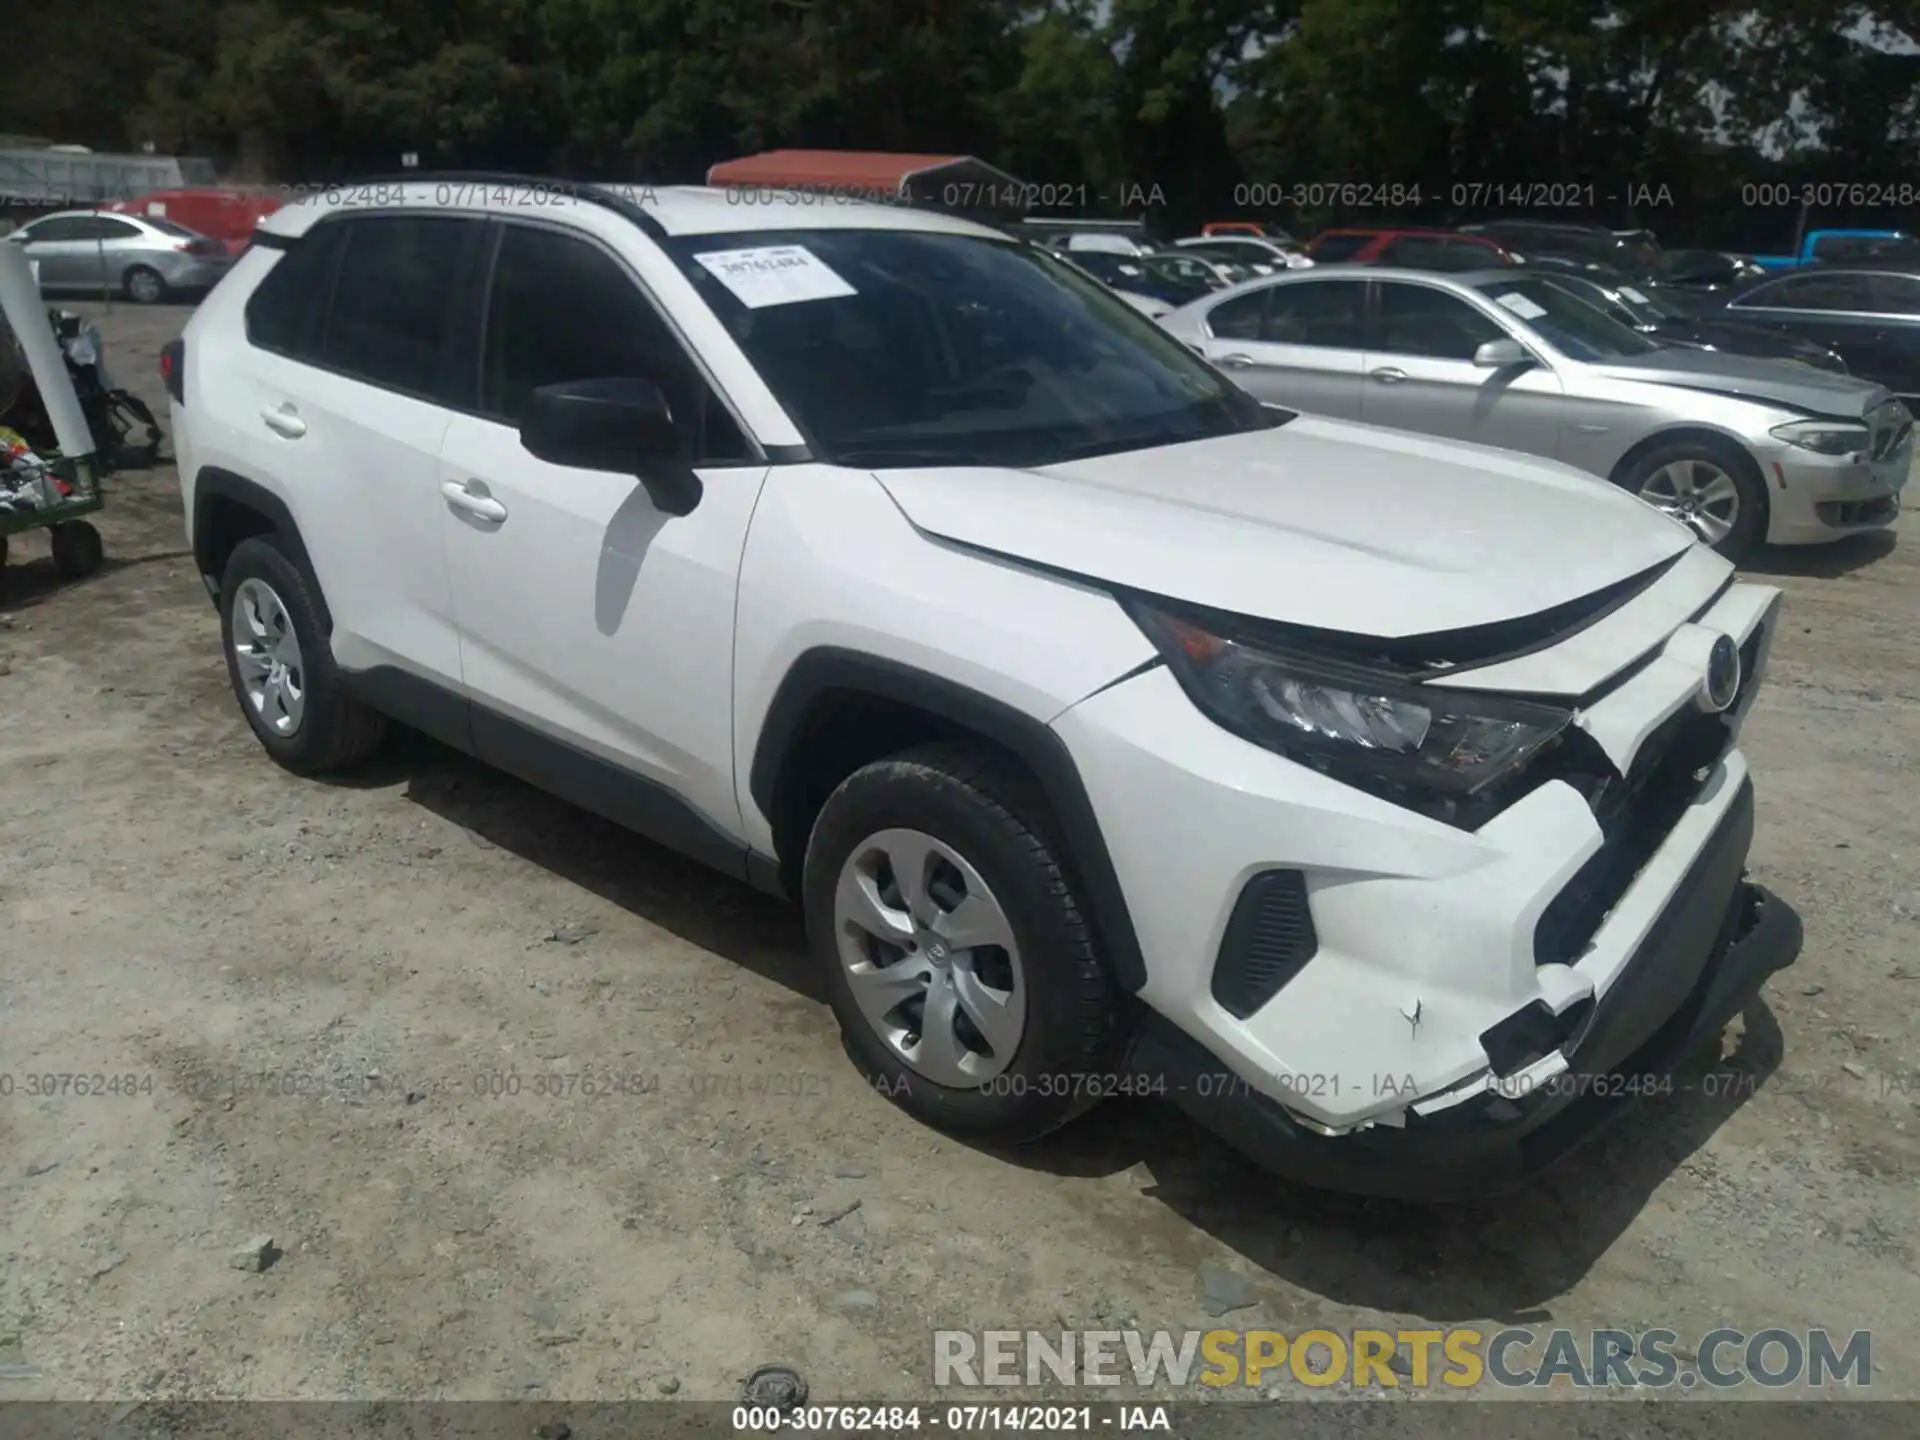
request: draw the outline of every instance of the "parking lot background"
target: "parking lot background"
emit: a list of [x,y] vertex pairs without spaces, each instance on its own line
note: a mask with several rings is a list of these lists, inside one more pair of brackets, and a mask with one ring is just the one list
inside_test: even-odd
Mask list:
[[[227,685],[216,620],[185,548],[175,474],[165,466],[111,483],[104,571],[76,585],[56,579],[41,535],[16,538],[0,604],[0,1072],[135,1078],[103,1093],[0,1097],[0,1364],[32,1368],[4,1396],[727,1398],[758,1363],[796,1364],[820,1399],[923,1397],[934,1329],[1487,1325],[1874,1329],[1877,1394],[1920,1396],[1915,1212],[1920,1206],[1920,1028],[1920,544],[1913,531],[1761,556],[1755,576],[1786,589],[1785,623],[1747,740],[1760,806],[1752,870],[1803,914],[1806,951],[1673,1097],[1655,1099],[1541,1185],[1483,1206],[1433,1212],[1312,1194],[1273,1182],[1160,1105],[1117,1101],[1035,1150],[1001,1155],[927,1131],[864,1088],[841,1052],[793,911],[429,743],[406,739],[350,780],[302,782],[272,766],[246,729]],[[97,305],[111,369],[164,413],[154,359],[189,311]],[[259,1237],[275,1242],[268,1268],[242,1268]]]

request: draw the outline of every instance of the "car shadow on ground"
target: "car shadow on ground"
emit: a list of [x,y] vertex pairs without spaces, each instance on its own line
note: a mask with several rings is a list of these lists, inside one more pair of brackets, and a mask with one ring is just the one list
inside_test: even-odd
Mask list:
[[1709,1047],[1676,1072],[1672,1092],[1628,1101],[1611,1125],[1557,1167],[1518,1189],[1471,1203],[1427,1206],[1321,1192],[1277,1179],[1194,1125],[1169,1104],[1143,1100],[1107,1102],[1077,1125],[1034,1148],[991,1152],[1014,1164],[1050,1173],[1104,1176],[1139,1166],[1149,1179],[1143,1192],[1272,1275],[1334,1303],[1415,1315],[1440,1323],[1489,1317],[1523,1324],[1576,1284],[1619,1238],[1655,1193],[1775,1073],[1785,1052],[1779,1024],[1762,998],[1744,1011],[1739,1041],[1723,1059]]
[[1889,529],[1859,533],[1822,545],[1794,546],[1764,546],[1742,563],[1741,569],[1752,574],[1766,576],[1800,576],[1818,578],[1836,578],[1875,563],[1890,554],[1898,545],[1897,533]]
[[799,909],[760,892],[411,730],[399,729],[381,753],[352,775],[328,777],[328,782],[352,788],[382,788],[404,783],[406,798],[462,829],[472,844],[507,851],[677,936],[821,1004],[826,1000],[808,958]]
[[[1437,1323],[1487,1317],[1524,1323],[1573,1285],[1609,1250],[1655,1193],[1774,1074],[1784,1054],[1780,1027],[1763,999],[1747,1006],[1737,1044],[1724,1058],[1708,1049],[1678,1071],[1672,1092],[1626,1103],[1614,1123],[1548,1174],[1514,1191],[1470,1204],[1424,1206],[1338,1195],[1290,1184],[1268,1174],[1165,1102],[1112,1098],[1070,1127],[1026,1148],[976,1146],[985,1159],[1062,1177],[1102,1178],[1136,1170],[1147,1178],[1142,1193],[1276,1277],[1334,1303],[1423,1316]],[[327,781],[354,789],[402,786],[408,799],[460,828],[476,846],[503,849],[687,941],[823,1005],[826,997],[811,968],[800,911],[410,730],[400,729],[379,755],[354,774]]]
[[118,572],[146,565],[191,558],[191,551],[162,552],[125,558],[108,555],[93,574],[74,579],[62,576],[50,557],[42,556],[32,559],[11,559],[0,569],[0,613],[31,610],[64,591],[98,582]]

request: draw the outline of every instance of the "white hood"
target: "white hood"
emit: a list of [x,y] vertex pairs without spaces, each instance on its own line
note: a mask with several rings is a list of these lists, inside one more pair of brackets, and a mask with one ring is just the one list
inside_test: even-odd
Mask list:
[[1572,468],[1499,450],[1302,415],[1277,429],[1025,470],[990,468],[887,469],[876,476],[915,526],[933,535],[1082,576],[1229,612],[1355,635],[1392,638],[1458,629],[1536,614],[1654,567],[1694,543],[1690,531],[1618,488]]

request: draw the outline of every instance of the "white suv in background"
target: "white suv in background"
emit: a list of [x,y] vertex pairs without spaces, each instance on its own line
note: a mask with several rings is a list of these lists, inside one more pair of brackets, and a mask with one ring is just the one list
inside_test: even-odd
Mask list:
[[1486,1193],[1558,1157],[1614,1110],[1622,1076],[1667,1071],[1797,952],[1794,912],[1743,879],[1754,801],[1738,738],[1776,629],[1777,591],[1736,582],[1729,565],[1643,502],[1558,464],[1264,407],[1100,286],[1034,248],[953,218],[887,207],[750,208],[718,189],[608,190],[452,176],[365,187],[278,211],[165,357],[191,545],[219,610],[234,692],[269,755],[299,773],[352,764],[395,718],[804,906],[812,950],[857,1061],[899,1105],[955,1133],[1030,1141],[1112,1093],[1165,1096],[1288,1176],[1348,1190],[1427,1197]]

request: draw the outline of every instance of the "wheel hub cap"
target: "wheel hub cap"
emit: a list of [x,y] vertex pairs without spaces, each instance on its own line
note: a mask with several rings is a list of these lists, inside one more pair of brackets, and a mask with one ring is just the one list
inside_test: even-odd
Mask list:
[[1660,510],[1687,525],[1705,544],[1716,545],[1731,533],[1740,516],[1739,490],[1732,476],[1719,465],[1701,458],[1674,462],[1651,473],[1641,485],[1640,496]]
[[277,735],[290,736],[298,730],[304,715],[304,665],[297,637],[284,602],[266,582],[250,577],[237,587],[232,604],[232,649],[245,698],[259,719]]
[[1026,996],[1022,960],[1007,914],[976,868],[950,845],[922,831],[895,829],[875,833],[852,851],[838,878],[834,904],[836,946],[851,993],[872,1032],[912,1071],[949,1088],[977,1088],[1010,1066],[1024,1033]]

